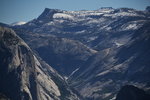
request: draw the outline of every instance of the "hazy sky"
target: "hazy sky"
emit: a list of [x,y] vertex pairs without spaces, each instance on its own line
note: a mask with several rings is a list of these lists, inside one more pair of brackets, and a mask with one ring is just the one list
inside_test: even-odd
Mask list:
[[0,22],[7,23],[7,24],[19,21],[28,21],[38,17],[42,12],[44,9],[45,8],[53,8],[65,10],[84,10],[82,9],[91,10],[95,10],[101,7],[109,7],[118,8],[123,7],[134,8],[140,10],[144,10],[146,6],[150,6],[150,0],[0,0]]

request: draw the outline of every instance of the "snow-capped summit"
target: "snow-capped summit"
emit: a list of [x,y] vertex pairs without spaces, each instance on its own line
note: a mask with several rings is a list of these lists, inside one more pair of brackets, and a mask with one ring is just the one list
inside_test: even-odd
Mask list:
[[23,21],[18,21],[20,22],[15,22],[9,25],[13,26],[22,25],[27,23]]
[[73,19],[73,16],[67,14],[61,13],[57,13],[53,15],[53,18],[60,18],[69,19]]

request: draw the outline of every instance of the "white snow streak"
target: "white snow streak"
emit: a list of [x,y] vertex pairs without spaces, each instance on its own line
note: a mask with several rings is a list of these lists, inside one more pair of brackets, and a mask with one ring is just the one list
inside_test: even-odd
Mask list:
[[53,18],[61,18],[73,20],[75,18],[72,16],[67,14],[61,13],[57,13],[53,15]]
[[70,74],[68,78],[70,77],[80,69],[81,68],[78,68],[76,69]]

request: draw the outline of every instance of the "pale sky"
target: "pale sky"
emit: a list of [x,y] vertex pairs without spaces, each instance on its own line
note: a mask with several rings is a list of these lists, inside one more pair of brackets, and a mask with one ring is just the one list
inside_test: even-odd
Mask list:
[[132,8],[140,10],[143,10],[147,7],[145,6],[150,6],[150,0],[0,0],[0,22],[6,23],[8,24],[19,21],[24,21],[26,22],[38,17],[43,11],[46,8],[58,9],[67,10],[94,10],[98,9],[102,7],[109,7],[118,8],[125,7]]

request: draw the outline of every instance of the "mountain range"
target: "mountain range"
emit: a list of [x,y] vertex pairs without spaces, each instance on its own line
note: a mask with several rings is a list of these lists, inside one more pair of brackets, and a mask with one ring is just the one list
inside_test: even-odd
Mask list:
[[4,100],[8,98],[11,100],[122,100],[129,95],[132,98],[126,98],[125,100],[146,100],[150,99],[149,92],[150,94],[150,62],[150,12],[148,6],[145,11],[141,11],[130,8],[120,8],[116,9],[109,7],[104,7],[97,10],[89,11],[90,10],[73,11],[69,11],[45,8],[45,9],[40,16],[22,25],[9,25],[0,23],[0,67],[0,98],[5,98]]

